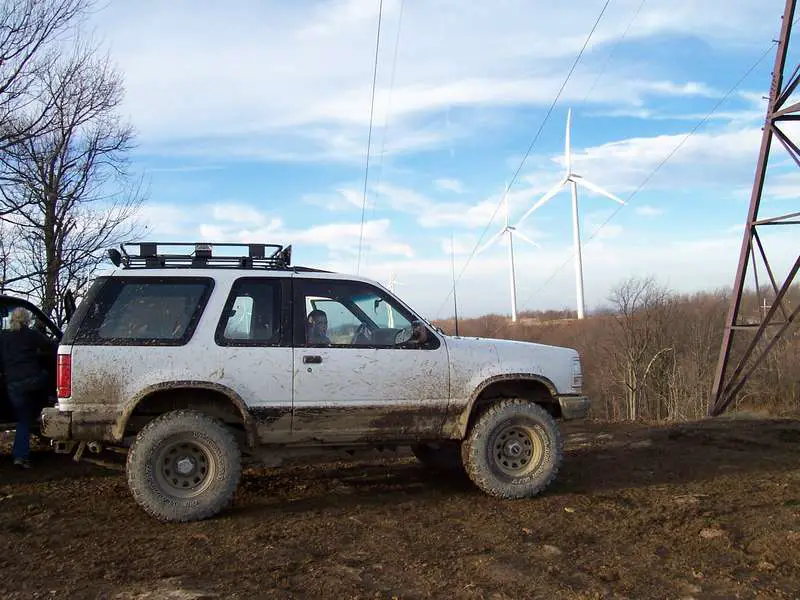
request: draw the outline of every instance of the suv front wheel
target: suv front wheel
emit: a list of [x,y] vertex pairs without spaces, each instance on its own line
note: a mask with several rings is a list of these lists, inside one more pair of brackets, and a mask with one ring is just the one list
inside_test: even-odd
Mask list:
[[555,478],[563,459],[563,444],[559,427],[551,415],[537,404],[521,399],[502,400],[492,406],[479,417],[462,445],[462,459],[466,470],[472,482],[483,491],[493,496],[510,499],[532,497],[544,490]]
[[128,484],[135,500],[151,515],[162,521],[177,522],[195,521],[211,517],[227,506],[232,499],[238,485],[241,469],[239,447],[231,431],[220,421],[202,412],[190,410],[178,410],[163,414],[146,425],[138,434],[130,449],[127,459],[127,474]]

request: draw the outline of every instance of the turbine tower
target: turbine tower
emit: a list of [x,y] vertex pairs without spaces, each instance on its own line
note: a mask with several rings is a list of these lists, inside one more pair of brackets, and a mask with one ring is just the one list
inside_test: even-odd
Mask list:
[[[396,278],[396,274],[393,269],[390,273],[390,277],[387,283],[387,287],[392,294],[395,294],[395,288],[397,283],[399,283]],[[388,306],[388,320],[387,324],[389,328],[394,328],[394,319],[393,310],[390,303]]]
[[575,259],[575,271],[578,319],[583,319],[585,315],[585,308],[582,259],[577,190],[578,185],[624,205],[624,201],[578,174],[572,170],[570,133],[571,125],[571,109],[568,109],[565,143],[565,155],[566,173],[562,180],[541,197],[517,222],[517,228],[532,213],[554,197],[569,183],[571,189],[573,222],[573,240]]
[[516,226],[509,225],[509,215],[508,198],[509,186],[506,184],[504,196],[504,215],[505,219],[503,228],[478,250],[477,255],[486,250],[498,241],[505,235],[508,234],[508,255],[510,280],[511,312],[512,322],[517,322],[516,287],[513,241],[515,236],[534,246],[539,247],[537,243],[516,229]]

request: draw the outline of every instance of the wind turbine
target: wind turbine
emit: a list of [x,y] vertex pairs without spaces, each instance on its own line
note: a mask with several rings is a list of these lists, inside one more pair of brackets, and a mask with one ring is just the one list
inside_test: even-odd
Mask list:
[[578,319],[584,319],[585,311],[583,277],[577,189],[578,185],[624,205],[624,201],[576,173],[572,169],[570,138],[571,116],[571,109],[568,109],[565,144],[565,153],[566,173],[562,180],[540,198],[517,222],[517,227],[532,213],[558,194],[568,183],[571,189],[573,221],[573,240],[575,256],[575,271]]
[[479,254],[486,250],[498,241],[505,235],[508,234],[508,249],[510,282],[511,308],[512,322],[517,322],[516,289],[513,241],[515,236],[534,246],[539,247],[537,243],[516,229],[516,226],[509,225],[509,215],[508,198],[509,186],[506,184],[504,196],[504,227],[476,252]]

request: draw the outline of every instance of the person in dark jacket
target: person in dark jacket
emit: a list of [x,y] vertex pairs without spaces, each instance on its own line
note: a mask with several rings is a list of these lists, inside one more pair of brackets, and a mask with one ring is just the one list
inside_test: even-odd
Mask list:
[[43,367],[45,357],[52,351],[52,342],[43,334],[30,328],[31,314],[26,309],[18,308],[10,314],[10,329],[2,333],[0,348],[2,354],[3,370],[9,401],[17,419],[17,423],[12,454],[14,459],[14,464],[24,468],[30,468],[30,429],[38,399],[42,394],[46,394],[49,381],[48,371]]

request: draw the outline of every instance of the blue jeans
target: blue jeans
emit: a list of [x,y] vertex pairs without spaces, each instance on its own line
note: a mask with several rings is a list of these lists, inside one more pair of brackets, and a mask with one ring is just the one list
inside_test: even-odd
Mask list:
[[17,382],[9,382],[7,386],[8,398],[16,417],[17,421],[12,454],[15,459],[28,459],[30,452],[30,428],[37,396],[45,391],[41,387],[42,379],[38,377]]

